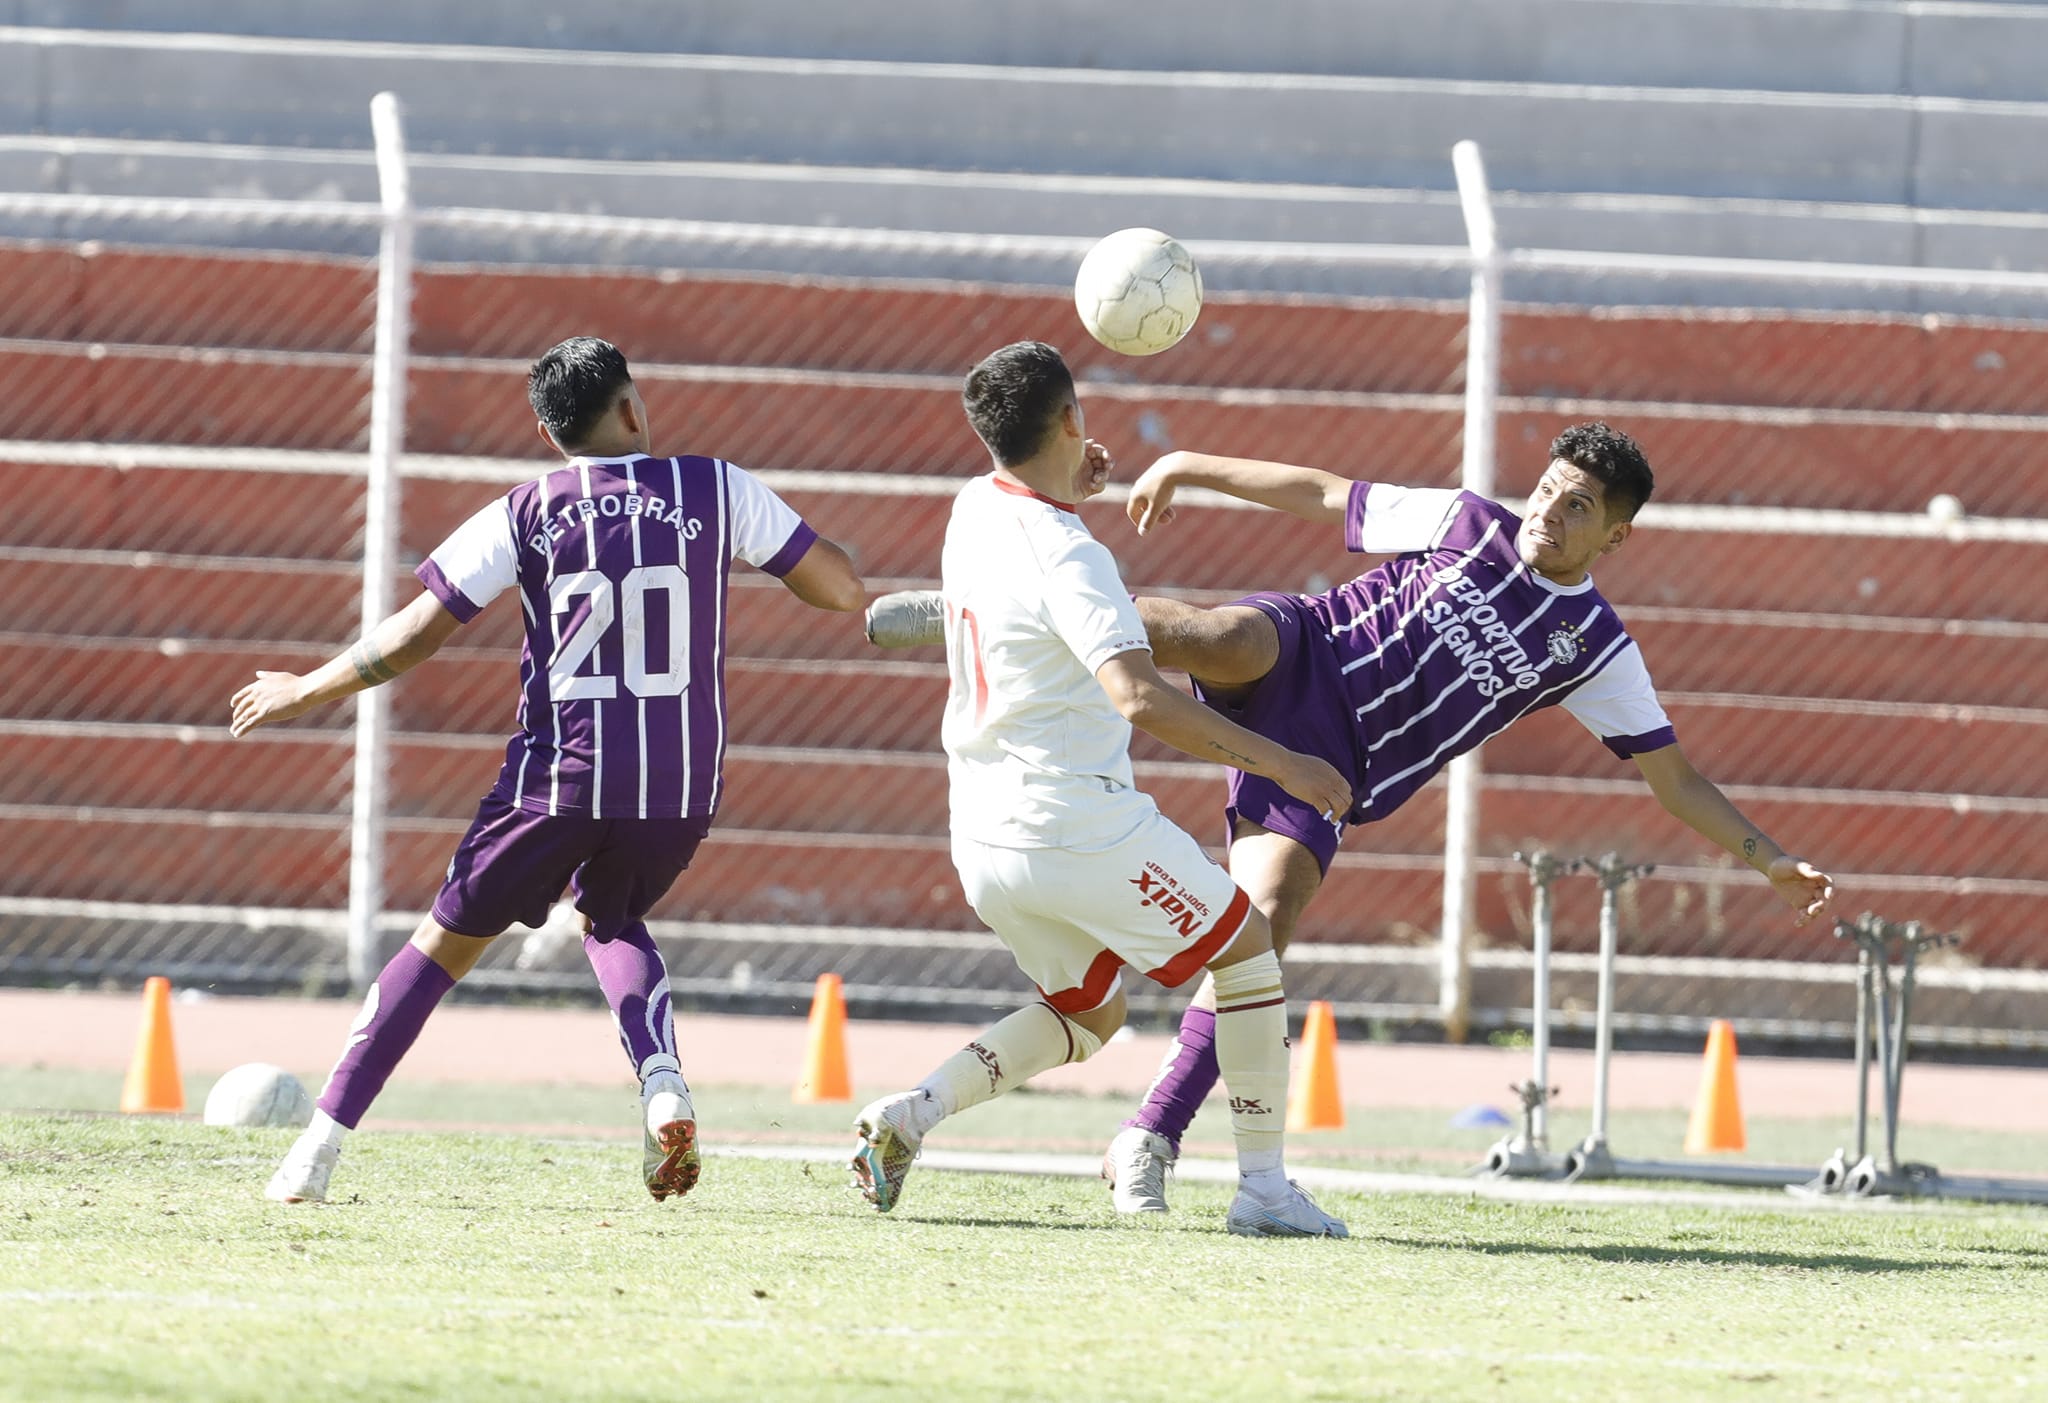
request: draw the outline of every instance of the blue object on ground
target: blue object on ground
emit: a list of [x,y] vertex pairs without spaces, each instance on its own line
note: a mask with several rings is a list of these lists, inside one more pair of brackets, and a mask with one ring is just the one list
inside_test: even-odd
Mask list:
[[1484,1104],[1473,1104],[1457,1112],[1450,1120],[1451,1127],[1461,1129],[1474,1129],[1506,1126],[1511,1124],[1510,1118],[1494,1107]]

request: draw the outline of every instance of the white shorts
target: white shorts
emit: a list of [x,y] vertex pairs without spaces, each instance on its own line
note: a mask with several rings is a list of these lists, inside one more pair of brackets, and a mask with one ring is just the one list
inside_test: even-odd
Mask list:
[[1106,849],[1083,852],[1068,849],[995,847],[954,835],[951,854],[970,905],[1011,950],[1019,966],[1054,1008],[1067,1015],[1101,1007],[1119,987],[1125,963],[1172,988],[1190,980],[1230,946],[1251,910],[1247,896],[1192,837],[1156,812],[1123,841]]

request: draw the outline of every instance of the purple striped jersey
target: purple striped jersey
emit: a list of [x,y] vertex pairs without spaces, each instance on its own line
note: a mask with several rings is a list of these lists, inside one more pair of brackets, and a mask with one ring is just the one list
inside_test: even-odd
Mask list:
[[1574,586],[1557,585],[1528,569],[1517,553],[1518,516],[1500,504],[1466,491],[1409,488],[1359,482],[1350,489],[1345,543],[1352,552],[1399,553],[1399,557],[1307,602],[1327,630],[1339,662],[1345,701],[1357,722],[1362,766],[1353,823],[1387,816],[1450,761],[1534,710],[1561,704],[1622,759],[1663,747],[1676,739],[1639,652],[1614,610],[1586,578]]
[[735,556],[781,577],[801,559],[816,535],[781,498],[746,471],[714,458],[578,458],[512,490],[461,525],[417,568],[418,579],[452,614],[466,623],[503,590],[516,584],[524,615],[519,731],[511,739],[494,793],[529,812],[647,818],[709,816],[719,803],[727,729],[724,678],[727,575]]

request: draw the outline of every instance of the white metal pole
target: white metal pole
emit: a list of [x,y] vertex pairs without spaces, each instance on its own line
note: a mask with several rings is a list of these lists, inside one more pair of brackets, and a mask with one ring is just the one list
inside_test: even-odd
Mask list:
[[1612,1053],[1612,1026],[1616,960],[1618,951],[1618,887],[1612,867],[1618,860],[1609,855],[1600,865],[1603,885],[1599,924],[1599,952],[1596,1002],[1595,1057],[1592,1121],[1589,1142],[1604,1146],[1607,1140],[1609,1069]]
[[[413,211],[399,102],[387,91],[374,97],[371,108],[383,217],[379,255],[363,532],[362,629],[366,634],[391,612],[398,545],[399,501],[398,465],[403,445],[412,286]],[[362,991],[376,976],[379,953],[378,925],[383,903],[384,836],[389,739],[387,694],[374,686],[358,694],[352,801],[347,957],[351,985]]]
[[1546,1096],[1534,1106],[1531,1123],[1532,1137],[1538,1150],[1547,1150],[1547,1123],[1548,1059],[1550,1039],[1550,969],[1554,916],[1551,876],[1546,874],[1536,883],[1533,922],[1532,983],[1532,1061],[1534,1083]]
[[[1472,256],[1461,480],[1466,489],[1489,497],[1494,490],[1496,408],[1499,389],[1501,272],[1495,222],[1482,155],[1476,143],[1466,139],[1453,147],[1453,163]],[[1482,768],[1477,750],[1456,758],[1448,768],[1439,1008],[1449,1039],[1462,1042],[1470,1025],[1470,943],[1476,927],[1477,856]]]

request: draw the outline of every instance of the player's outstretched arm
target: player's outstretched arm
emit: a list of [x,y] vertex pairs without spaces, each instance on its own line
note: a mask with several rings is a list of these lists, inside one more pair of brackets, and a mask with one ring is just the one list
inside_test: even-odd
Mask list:
[[1686,824],[1766,877],[1780,897],[1799,914],[1793,924],[1802,925],[1827,911],[1833,895],[1833,879],[1810,864],[1787,853],[1745,817],[1718,788],[1695,769],[1676,744],[1633,757],[1649,786],[1666,809]]
[[409,605],[388,617],[346,651],[307,675],[259,670],[254,681],[237,691],[231,701],[231,733],[238,738],[259,726],[296,717],[316,707],[390,680],[431,657],[462,624],[433,594],[424,591]]
[[1225,719],[1162,679],[1147,651],[1138,648],[1110,657],[1095,674],[1119,712],[1134,726],[1193,757],[1264,775],[1335,822],[1348,812],[1352,802],[1351,787],[1334,767],[1319,758],[1297,753]]
[[1141,534],[1174,519],[1173,497],[1178,487],[1205,488],[1291,514],[1313,523],[1343,525],[1353,482],[1322,470],[1280,463],[1175,451],[1155,461],[1132,485],[1127,505],[1129,516]]
[[795,565],[782,578],[784,585],[805,603],[817,608],[837,612],[850,612],[863,609],[867,602],[867,592],[864,583],[844,550],[821,536],[815,539]]

